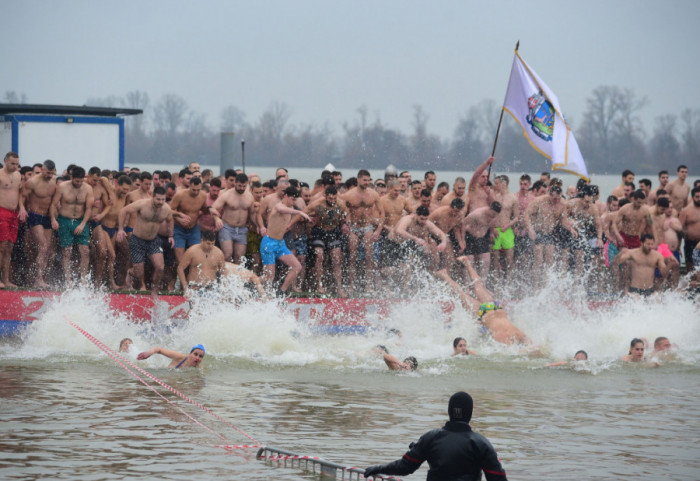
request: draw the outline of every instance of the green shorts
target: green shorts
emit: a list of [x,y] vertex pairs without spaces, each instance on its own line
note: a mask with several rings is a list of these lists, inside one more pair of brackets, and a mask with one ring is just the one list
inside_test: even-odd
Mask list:
[[249,255],[255,254],[260,252],[260,245],[262,240],[262,236],[255,232],[250,228],[247,233],[247,239],[246,254]]
[[59,225],[58,232],[60,248],[65,248],[74,245],[83,245],[88,246],[90,239],[90,230],[88,225],[86,224],[81,234],[76,236],[74,233],[75,228],[82,222],[82,219],[71,219],[58,214],[57,221]]
[[498,232],[498,236],[494,239],[493,250],[509,250],[514,248],[515,244],[515,237],[513,229],[509,228],[504,232],[501,231],[501,228],[497,227],[496,230]]

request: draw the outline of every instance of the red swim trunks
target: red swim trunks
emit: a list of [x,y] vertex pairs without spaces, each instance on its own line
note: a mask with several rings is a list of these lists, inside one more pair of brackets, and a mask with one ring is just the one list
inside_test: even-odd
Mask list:
[[634,235],[629,235],[623,232],[620,232],[620,236],[621,236],[624,242],[623,247],[630,249],[639,248],[641,245],[640,236]]
[[18,211],[13,211],[0,207],[0,242],[9,241],[14,244],[16,242],[18,234]]

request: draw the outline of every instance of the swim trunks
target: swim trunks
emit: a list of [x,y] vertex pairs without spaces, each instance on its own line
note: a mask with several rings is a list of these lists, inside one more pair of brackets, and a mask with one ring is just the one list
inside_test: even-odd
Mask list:
[[32,212],[28,212],[27,222],[30,228],[40,225],[46,229],[52,229],[51,222],[51,217],[47,215],[43,215]]
[[614,258],[619,252],[618,248],[615,244],[608,240],[605,244],[604,249],[605,263],[606,267],[610,267]]
[[201,244],[201,233],[198,223],[192,228],[187,229],[175,223],[174,230],[174,234],[175,248],[187,248],[193,245]]
[[292,252],[288,248],[283,239],[274,239],[267,236],[264,236],[261,242],[260,252],[263,265],[274,265],[276,260],[285,255],[292,255]]
[[129,245],[131,256],[132,264],[142,264],[148,256],[159,254],[164,254],[161,245],[161,239],[157,236],[151,240],[144,240],[132,234],[129,238]]
[[700,239],[694,239],[684,238],[684,256],[687,266],[690,260],[695,268],[700,267],[700,264],[696,263],[694,255],[694,250],[696,253],[695,247],[700,241]]
[[383,232],[380,238],[382,265],[385,267],[395,267],[402,261],[402,245],[389,239],[387,233]]
[[491,245],[489,239],[489,232],[487,231],[485,235],[481,238],[477,238],[472,235],[468,232],[466,232],[465,237],[465,241],[466,245],[465,252],[466,255],[477,255],[484,254],[490,252]]
[[482,303],[479,309],[477,314],[478,316],[478,320],[481,321],[482,319],[488,312],[502,309],[502,307],[498,301],[487,303]]
[[692,253],[692,257],[693,265],[695,269],[700,268],[700,250],[696,249],[694,249]]
[[238,244],[247,244],[248,240],[247,234],[249,229],[245,226],[239,227],[232,226],[225,223],[223,227],[219,232],[219,241],[220,243],[228,241],[231,241]]
[[77,227],[82,221],[82,219],[71,219],[58,214],[57,220],[59,225],[58,233],[59,239],[59,244],[62,249],[74,245],[83,245],[88,246],[90,238],[89,228],[85,227],[79,235],[74,234],[74,232]]
[[327,231],[317,226],[314,226],[311,231],[311,245],[314,247],[319,247],[326,250],[330,250],[341,247],[342,241],[341,237],[342,235],[341,227],[339,226],[332,230]]
[[303,256],[307,256],[308,252],[307,244],[308,242],[308,237],[306,234],[302,234],[293,241],[294,249],[296,251],[296,255]]
[[104,225],[102,225],[102,229],[107,233],[110,238],[113,238],[117,231],[118,231],[118,227],[116,226],[111,228]]
[[639,248],[641,244],[640,236],[636,235],[629,235],[621,231],[620,230],[620,235],[623,240],[623,247],[630,249]]
[[365,234],[369,233],[374,231],[374,227],[370,225],[369,225],[362,227],[353,226],[352,225],[351,230],[356,236],[360,237],[364,237]]
[[544,233],[536,232],[535,245],[557,245],[557,236],[553,233]]
[[641,289],[633,287],[630,287],[629,290],[630,293],[633,293],[641,295],[644,297],[648,297],[652,295],[654,293],[654,289],[653,288],[647,289]]
[[19,226],[18,213],[17,211],[13,211],[0,207],[0,242],[8,241],[14,244],[17,239]]
[[498,234],[494,241],[493,246],[493,250],[509,250],[515,248],[515,235],[511,226],[506,231],[502,231],[500,227],[496,227],[496,231]]

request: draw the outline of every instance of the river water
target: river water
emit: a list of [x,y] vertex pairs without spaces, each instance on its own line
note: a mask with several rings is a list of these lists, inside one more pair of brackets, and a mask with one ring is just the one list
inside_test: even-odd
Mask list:
[[[226,303],[225,296],[196,300],[189,320],[178,324],[134,325],[108,311],[106,300],[99,294],[77,290],[68,292],[18,339],[0,341],[0,418],[1,422],[0,479],[223,479],[288,480],[319,479],[295,467],[272,465],[255,460],[255,448],[224,449],[216,446],[265,444],[304,455],[316,456],[347,466],[365,466],[396,459],[424,432],[445,423],[447,398],[458,389],[470,392],[476,401],[472,427],[491,439],[511,479],[612,479],[677,480],[700,479],[700,402],[700,335],[698,306],[676,294],[667,294],[658,301],[627,300],[593,311],[568,280],[554,279],[543,292],[507,305],[510,318],[548,352],[545,358],[530,358],[479,335],[474,319],[458,308],[449,323],[436,311],[436,303],[448,297],[438,286],[426,286],[409,302],[398,303],[390,316],[368,335],[315,336],[274,302]],[[222,421],[159,387],[166,401],[152,392],[68,323],[69,319],[115,350],[121,338],[131,336],[135,345],[129,357],[156,344],[183,351],[200,342],[208,349],[201,370],[167,370],[167,360],[158,355],[138,365],[227,421]],[[673,357],[657,367],[621,364],[619,357],[626,353],[632,336],[652,339],[664,334],[677,346]],[[392,373],[369,351],[380,342],[398,356],[415,355],[421,364],[417,373]],[[558,368],[545,367],[549,362],[571,358],[577,349],[587,349],[591,360],[589,365]],[[479,356],[450,358],[452,338],[463,335]],[[425,479],[426,466],[407,479]],[[401,330],[401,338],[387,333],[393,327]]]

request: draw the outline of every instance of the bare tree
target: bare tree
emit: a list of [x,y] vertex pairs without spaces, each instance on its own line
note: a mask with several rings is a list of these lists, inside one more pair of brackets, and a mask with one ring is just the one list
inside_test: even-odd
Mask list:
[[683,111],[680,117],[683,124],[683,128],[681,136],[682,142],[682,154],[681,158],[684,164],[688,165],[692,172],[696,172],[700,171],[700,109],[692,109],[688,108]]
[[13,90],[9,92],[9,90],[5,92],[4,99],[6,103],[11,104],[23,104],[27,103],[27,97],[25,93],[19,93]]
[[90,97],[86,100],[85,105],[95,107],[100,107],[113,108],[121,104],[121,100],[118,96],[113,95],[105,97]]
[[677,165],[680,161],[680,143],[675,135],[677,120],[676,115],[666,115],[655,118],[655,125],[654,134],[650,142],[651,162],[656,165]]
[[148,109],[150,105],[150,101],[149,96],[146,92],[138,90],[133,90],[128,92],[127,92],[121,102],[125,108],[143,110],[144,114],[131,116],[127,117],[126,124],[129,129],[131,134],[143,135],[145,132],[146,123],[145,114]]
[[173,94],[166,94],[159,100],[154,109],[154,122],[157,130],[170,134],[175,134],[179,129],[183,127],[187,114],[188,107],[186,101],[180,96]]

